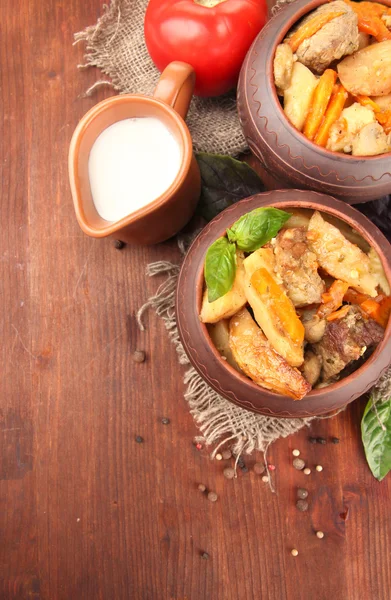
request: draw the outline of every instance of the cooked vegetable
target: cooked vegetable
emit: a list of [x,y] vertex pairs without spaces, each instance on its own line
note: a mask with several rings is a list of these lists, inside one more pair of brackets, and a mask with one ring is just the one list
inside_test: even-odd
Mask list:
[[322,366],[320,357],[311,351],[307,351],[304,357],[304,361],[302,369],[302,372],[305,378],[312,387],[316,384],[320,376]]
[[340,117],[330,129],[328,142],[327,143],[327,148],[334,151],[341,151],[348,153],[352,151],[353,141],[358,132],[367,125],[375,122],[375,114],[370,108],[362,106],[358,103],[354,103],[354,104],[343,110]]
[[230,229],[227,229],[227,235],[230,242],[234,242],[240,250],[247,252],[253,252],[271,240],[278,232],[291,215],[284,211],[270,207],[258,208],[244,215],[237,220]]
[[340,118],[343,109],[348,96],[347,92],[343,86],[339,84],[332,95],[323,120],[318,130],[314,139],[315,143],[323,147],[326,146],[331,126]]
[[300,209],[290,208],[289,211],[291,214],[291,216],[285,225],[285,228],[295,228],[302,227],[307,229],[312,213],[309,209]]
[[295,62],[293,66],[291,84],[284,92],[284,112],[289,120],[298,130],[302,130],[309,111],[314,91],[318,83],[317,78],[309,69],[299,62]]
[[344,299],[344,296],[349,288],[349,284],[345,282],[339,280],[335,280],[327,291],[327,292],[322,295],[322,303],[317,312],[317,314],[321,319],[326,317],[341,307]]
[[204,293],[202,307],[200,317],[201,321],[205,323],[215,323],[220,320],[225,318],[229,318],[244,306],[247,300],[244,291],[245,279],[245,275],[243,263],[243,257],[238,253],[236,257],[236,272],[232,287],[229,291],[218,298],[217,300],[210,302],[208,298],[208,289]]
[[383,96],[391,93],[391,40],[371,45],[342,60],[337,66],[339,77],[346,90],[355,95],[374,96]]
[[228,242],[227,238],[221,237],[208,248],[205,261],[205,279],[208,291],[208,301],[212,303],[229,292],[233,285],[235,279],[236,267],[236,262],[235,245]]
[[377,283],[375,278],[370,271],[370,262],[368,256],[355,245],[348,241],[336,227],[326,222],[317,210],[310,220],[307,236],[311,248],[317,256],[320,266],[327,272],[335,278],[346,282],[353,288],[368,294],[373,297],[376,297],[377,293],[376,289]]
[[350,310],[350,306],[347,305],[332,313],[328,315],[327,314],[326,321],[330,322],[338,320],[344,318]]
[[345,294],[344,299],[344,301],[349,303],[352,304],[360,305],[370,297],[366,294],[364,294],[355,290],[351,288],[349,288]]
[[345,14],[345,11],[332,11],[316,13],[316,10],[311,19],[308,20],[300,26],[293,35],[289,38],[288,43],[294,53],[296,52],[301,44],[307,39],[311,37],[321,29],[325,25],[335,18]]
[[275,242],[274,249],[276,261],[276,271],[282,280],[289,298],[295,306],[304,306],[315,303],[320,303],[322,294],[324,290],[324,284],[318,273],[318,262],[315,254],[309,249],[306,234],[306,228],[296,228],[283,229],[278,235]]
[[232,367],[240,371],[240,368],[234,358],[229,342],[229,319],[222,319],[216,323],[208,325],[208,331],[212,341],[214,345],[219,352],[227,361]]
[[311,387],[297,369],[291,367],[272,347],[247,310],[243,309],[232,318],[230,324],[230,346],[235,360],[246,375],[259,385],[274,392],[286,395],[296,400],[300,399],[310,391]]
[[291,82],[294,61],[291,47],[287,44],[281,44],[277,46],[274,61],[274,78],[276,87],[283,91],[289,87]]
[[379,302],[378,300],[368,299],[361,303],[360,307],[363,312],[378,323],[384,328],[386,327],[390,316],[391,310],[391,296],[383,297]]
[[304,41],[297,49],[296,54],[299,61],[316,73],[321,74],[330,64],[344,56],[355,52],[358,48],[358,18],[354,11],[343,1],[337,0],[337,1],[326,3],[319,7],[308,15],[299,25],[299,29],[320,15],[329,15],[338,12],[343,13],[339,16],[333,18],[318,31],[313,35]]
[[391,147],[390,140],[387,136],[382,126],[378,123],[370,123],[361,129],[353,139],[352,146],[352,155],[357,156],[374,156],[391,151]]
[[308,139],[313,140],[325,115],[327,107],[329,103],[337,77],[337,73],[331,69],[327,69],[320,78],[317,86],[314,92],[308,115],[304,126],[303,133]]
[[[292,366],[300,366],[303,361],[304,328],[296,313],[293,305],[283,289],[277,282],[271,267],[273,263],[270,259],[270,255],[266,249],[261,249],[244,260],[246,274],[245,283],[245,291],[247,300],[253,311],[256,320],[274,349]],[[255,253],[259,256],[254,257]]]
[[379,42],[389,39],[391,39],[391,32],[389,32],[384,22],[382,21],[381,16],[387,12],[387,7],[378,3],[366,2],[348,2],[349,5],[357,15],[358,19],[358,25],[359,31],[374,37]]
[[391,94],[387,94],[389,95],[381,96],[376,96],[372,97],[372,99],[380,109],[380,110],[385,111],[389,109],[391,109]]
[[385,274],[383,266],[379,255],[374,248],[371,247],[368,254],[369,259],[370,263],[370,271],[375,278],[382,291],[387,295],[391,295],[390,285]]

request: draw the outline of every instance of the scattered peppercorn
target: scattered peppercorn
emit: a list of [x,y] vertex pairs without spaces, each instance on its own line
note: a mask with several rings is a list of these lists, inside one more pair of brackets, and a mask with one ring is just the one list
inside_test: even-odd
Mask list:
[[317,465],[316,467],[316,471],[320,472],[323,471],[323,467],[321,465]]
[[202,552],[201,554],[201,558],[205,560],[208,560],[209,558],[209,554],[206,552]]
[[268,467],[269,470],[272,471],[276,470],[276,466],[272,464],[269,464]]
[[218,495],[214,492],[209,492],[207,498],[208,496],[208,500],[212,502],[216,502],[218,498]]
[[340,441],[339,438],[335,437],[332,437],[331,440],[333,444],[339,444]]
[[328,442],[327,441],[326,439],[322,437],[318,437],[317,439],[317,443],[324,445]]
[[267,475],[263,475],[265,476],[262,476],[262,481],[265,482],[265,483],[269,481],[269,477]]
[[317,438],[313,437],[310,437],[308,438],[310,443],[312,444],[316,444],[317,442]]
[[300,450],[296,449],[295,448],[292,452],[293,456],[298,457],[300,456]]
[[139,363],[143,363],[145,360],[146,356],[145,352],[140,350],[136,350],[133,354],[133,358],[134,362]]
[[226,479],[233,479],[235,476],[235,472],[233,468],[229,467],[228,467],[223,470],[223,474]]
[[320,539],[324,538],[324,533],[321,531],[317,531],[316,534],[316,536]]
[[206,490],[206,486],[204,484],[200,483],[198,486],[198,490],[202,493],[204,493]]
[[305,465],[305,461],[303,459],[299,458],[295,458],[292,463],[293,467],[297,470],[301,470],[304,469]]
[[238,464],[239,468],[243,469],[245,466],[244,460],[240,457],[239,457],[237,461],[237,466]]
[[305,500],[308,496],[308,492],[306,489],[302,488],[298,488],[297,491],[297,497],[302,500]]
[[253,467],[254,472],[258,475],[262,475],[265,471],[265,467],[264,464],[260,463],[255,463]]
[[299,554],[297,548],[296,550],[295,548],[291,550],[291,555],[295,557],[299,555],[297,554]]
[[144,441],[143,437],[142,437],[138,435],[135,437],[135,441],[140,444],[144,442]]
[[247,466],[245,465],[242,467],[241,468],[242,473],[247,473],[249,470]]
[[305,475],[310,475],[311,473],[311,469],[307,467],[308,468],[305,468],[303,472],[304,472]]
[[202,444],[198,443],[196,445],[196,449],[199,450],[201,450],[203,448]]
[[224,460],[229,460],[232,456],[232,454],[230,450],[225,450],[222,452],[222,456]]
[[222,458],[222,454],[219,453],[215,455],[215,459],[219,461],[221,461],[223,457]]
[[161,419],[161,423],[164,425],[166,425],[170,424],[170,419],[165,417]]
[[300,499],[296,501],[296,506],[299,511],[304,512],[308,510],[308,506],[309,506],[307,501],[303,499]]
[[114,244],[115,249],[120,250],[124,248],[126,244],[122,241],[120,240],[116,240],[115,239]]

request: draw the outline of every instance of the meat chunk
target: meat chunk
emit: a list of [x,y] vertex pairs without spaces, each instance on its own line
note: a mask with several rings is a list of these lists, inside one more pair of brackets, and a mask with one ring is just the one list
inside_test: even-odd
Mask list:
[[287,89],[290,85],[292,77],[293,65],[294,62],[292,50],[288,44],[281,44],[277,46],[274,61],[274,75],[275,83],[276,87],[282,90]]
[[353,361],[357,360],[363,355],[367,348],[379,344],[384,335],[384,330],[379,324],[372,320],[365,317],[359,307],[355,306],[351,306],[346,316],[338,320],[328,322],[325,333],[321,341],[313,346],[316,353],[321,359],[322,363],[322,380],[325,381],[336,376],[348,365]]
[[320,376],[321,370],[322,365],[320,356],[309,350],[305,353],[303,366],[302,368],[303,376],[313,388]]
[[343,110],[339,119],[334,123],[330,129],[329,137],[327,145],[327,149],[338,152],[350,153],[352,150],[353,142],[357,134],[367,125],[376,122],[375,115],[372,109],[362,106],[358,103],[354,103],[349,107]]
[[320,303],[322,299],[322,294],[324,291],[324,284],[318,273],[318,264],[316,256],[309,248],[306,235],[306,230],[303,226],[294,228],[284,229],[277,235],[275,246],[276,270],[285,285],[287,293],[293,304],[297,307]]
[[[299,47],[296,53],[299,61],[317,73],[321,74],[333,61],[337,60],[346,55],[349,55],[358,50],[359,46],[358,18],[354,11],[344,1],[339,0],[322,5],[316,11],[312,11],[305,20],[309,21],[315,16],[322,13],[334,13],[342,12],[343,14],[333,19],[312,36],[304,41]],[[304,23],[304,19],[300,24],[299,27]]]
[[373,156],[385,153],[391,151],[391,136],[387,136],[382,126],[378,123],[370,123],[361,129],[353,140],[352,147],[352,154],[355,156]]

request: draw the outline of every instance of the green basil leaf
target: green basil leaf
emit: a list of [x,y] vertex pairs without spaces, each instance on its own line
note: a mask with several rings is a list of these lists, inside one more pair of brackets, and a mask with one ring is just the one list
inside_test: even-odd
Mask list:
[[374,409],[372,398],[370,398],[365,409],[362,420],[361,427],[362,439],[368,464],[374,476],[380,481],[384,478],[391,469],[391,398],[383,402],[377,402]]
[[284,211],[270,207],[258,208],[242,216],[227,232],[228,238],[230,242],[236,242],[238,248],[246,252],[253,252],[265,244],[276,235],[286,221],[290,218],[290,214]]
[[196,157],[201,173],[202,187],[201,196],[197,209],[197,213],[208,221],[214,218],[218,214],[229,206],[242,199],[264,191],[266,189],[256,172],[247,164],[227,156],[199,153]]
[[215,241],[209,248],[206,255],[205,266],[205,279],[208,291],[208,298],[209,302],[213,302],[231,290],[235,278],[236,270],[236,251],[235,244],[230,244],[226,237],[222,237]]

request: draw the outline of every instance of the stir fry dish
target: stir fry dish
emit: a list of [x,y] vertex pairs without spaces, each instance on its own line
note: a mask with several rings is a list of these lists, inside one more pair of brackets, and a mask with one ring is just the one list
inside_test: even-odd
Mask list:
[[204,268],[205,286],[199,320],[207,325],[212,342],[227,363],[262,387],[297,400],[301,399],[313,388],[325,387],[349,375],[366,360],[383,338],[391,311],[390,287],[377,252],[354,230],[344,222],[329,215],[305,209],[292,209],[289,213],[272,207],[256,209],[244,215],[220,238],[208,248]]
[[290,122],[312,142],[329,150],[359,156],[374,156],[391,151],[391,8],[379,3],[364,1],[336,0],[321,6],[307,15],[288,34],[282,43],[277,46],[274,59],[274,81],[286,115]]

